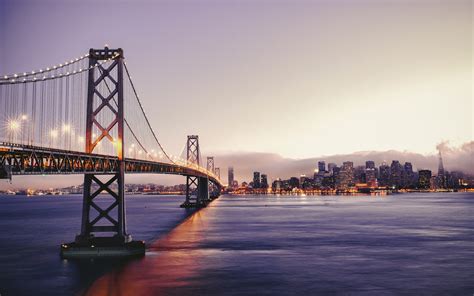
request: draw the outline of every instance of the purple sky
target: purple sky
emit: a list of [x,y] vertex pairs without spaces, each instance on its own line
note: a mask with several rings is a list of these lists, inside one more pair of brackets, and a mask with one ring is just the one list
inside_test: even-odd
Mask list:
[[179,153],[188,134],[199,134],[204,154],[234,154],[244,152],[276,153],[286,158],[307,158],[360,151],[383,151],[392,149],[427,154],[435,153],[436,144],[446,139],[456,147],[473,140],[473,127],[472,0],[431,1],[426,0],[374,1],[71,1],[0,1],[0,73],[22,72],[55,64],[85,54],[90,47],[107,45],[124,48],[128,66],[160,139],[170,153]]

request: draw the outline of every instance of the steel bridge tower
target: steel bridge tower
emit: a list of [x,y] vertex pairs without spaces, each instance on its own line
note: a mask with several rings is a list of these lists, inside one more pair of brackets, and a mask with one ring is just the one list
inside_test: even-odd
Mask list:
[[[90,49],[89,56],[88,84],[86,121],[85,152],[89,154],[94,153],[96,146],[103,141],[109,141],[115,148],[118,164],[116,173],[108,175],[104,174],[86,173],[84,177],[83,200],[81,232],[76,238],[75,242],[68,245],[62,245],[62,257],[79,257],[94,250],[101,252],[106,256],[112,246],[114,253],[144,253],[144,242],[138,242],[132,242],[131,236],[126,232],[126,221],[124,187],[125,164],[124,155],[124,93],[123,89],[124,63],[123,49],[110,49],[106,47],[102,49]],[[103,202],[98,203],[98,197],[103,191],[113,198],[110,204],[104,206]],[[100,117],[106,112],[113,114],[111,122],[103,122]],[[107,68],[97,62],[111,59],[111,63]],[[108,233],[108,235],[96,237],[96,233]],[[105,94],[100,91],[104,89],[104,83],[108,90]],[[138,244],[138,248],[130,247]],[[95,67],[99,70],[97,75]]]
[[[186,198],[185,202],[180,206],[184,208],[204,207],[208,204],[210,200],[209,195],[209,189],[208,185],[209,181],[208,177],[186,176]],[[188,135],[187,139],[186,150],[186,157],[187,165],[194,165],[198,167],[200,166],[200,156],[199,137],[196,135]]]

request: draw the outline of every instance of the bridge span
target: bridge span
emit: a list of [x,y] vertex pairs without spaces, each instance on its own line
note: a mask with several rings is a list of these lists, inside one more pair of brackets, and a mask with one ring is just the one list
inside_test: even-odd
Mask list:
[[219,196],[224,185],[220,179],[220,169],[214,165],[214,157],[207,156],[206,168],[202,164],[198,135],[188,135],[185,147],[181,153],[173,156],[165,151],[149,121],[126,64],[123,49],[110,49],[106,46],[102,49],[90,49],[88,54],[66,62],[39,70],[0,76],[0,118],[3,122],[0,131],[0,179],[9,179],[18,175],[37,175],[84,174],[84,185],[81,230],[74,242],[61,245],[61,255],[66,258],[87,257],[144,255],[146,245],[141,241],[133,241],[126,229],[126,214],[124,184],[126,174],[157,174],[180,175],[186,177],[186,196],[181,208],[202,208]]

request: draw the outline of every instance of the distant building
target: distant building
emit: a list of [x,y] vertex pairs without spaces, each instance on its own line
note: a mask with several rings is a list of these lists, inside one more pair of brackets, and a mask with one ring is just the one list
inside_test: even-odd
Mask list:
[[366,161],[366,169],[375,169],[375,162],[373,161]]
[[379,176],[378,180],[379,182],[379,186],[385,187],[390,185],[390,174],[391,174],[390,170],[390,166],[389,166],[384,162],[379,168]]
[[231,187],[234,188],[238,188],[239,186],[237,179],[236,181],[235,179],[232,183]]
[[319,161],[318,164],[318,172],[320,175],[324,174],[324,173],[326,170],[326,165],[325,161]]
[[443,161],[442,159],[441,150],[439,150],[439,162],[437,179],[436,186],[438,188],[446,188],[447,186],[447,182],[446,173],[444,169]]
[[411,188],[414,187],[415,183],[415,176],[413,170],[413,168],[411,162],[405,162],[404,167],[404,169],[402,179],[403,187],[407,188]]
[[328,170],[330,174],[334,174],[334,168],[337,168],[337,165],[334,163],[329,163],[328,166]]
[[291,177],[289,181],[289,185],[290,189],[297,188],[299,188],[300,187],[299,180],[297,177]]
[[354,171],[354,178],[355,183],[366,183],[366,181],[365,166],[357,166]]
[[267,176],[266,174],[262,174],[261,177],[261,188],[267,188],[269,187],[268,182]]
[[390,167],[390,185],[393,187],[397,188],[401,188],[402,186],[402,180],[403,168],[399,161],[397,160],[393,160]]
[[431,185],[431,182],[432,174],[431,170],[420,170],[418,173],[418,188],[423,189],[430,189]]
[[234,179],[234,171],[233,167],[228,167],[228,186],[231,187],[232,187],[232,186]]
[[342,167],[340,170],[338,175],[336,179],[336,183],[337,189],[341,189],[344,190],[354,185],[354,171],[353,162],[347,161],[348,162],[344,162]]
[[367,167],[367,165],[366,164],[365,175],[366,182],[368,186],[374,188],[378,186],[376,175],[376,171],[375,167]]
[[253,183],[253,188],[259,188],[261,187],[260,180],[260,172],[254,172]]
[[300,177],[299,182],[300,186],[304,183],[307,178],[305,174],[304,174],[300,175]]

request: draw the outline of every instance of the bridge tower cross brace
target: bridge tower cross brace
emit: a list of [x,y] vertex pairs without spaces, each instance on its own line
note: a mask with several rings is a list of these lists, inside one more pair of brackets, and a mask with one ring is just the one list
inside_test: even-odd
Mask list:
[[[104,232],[113,234],[108,238],[119,243],[126,243],[131,241],[131,236],[127,234],[126,225],[124,189],[124,179],[125,169],[123,140],[124,136],[124,104],[123,81],[123,61],[124,57],[122,49],[110,49],[106,47],[102,49],[90,49],[89,56],[86,132],[86,153],[93,153],[98,144],[102,141],[110,141],[115,147],[118,159],[117,173],[106,176],[107,180],[103,181],[98,175],[91,173],[84,175],[83,204],[82,214],[81,233],[76,238],[77,243],[90,243],[94,237],[94,233]],[[95,201],[101,192],[105,192],[114,198],[112,203],[104,208]],[[113,115],[112,122],[100,122],[100,114],[111,111]],[[109,67],[101,66],[100,61],[111,59]],[[105,94],[101,92],[99,86],[105,84],[108,90]],[[99,134],[95,139],[93,129],[99,130]],[[118,136],[114,139],[112,135],[114,132]],[[97,75],[95,67],[99,70]]]

